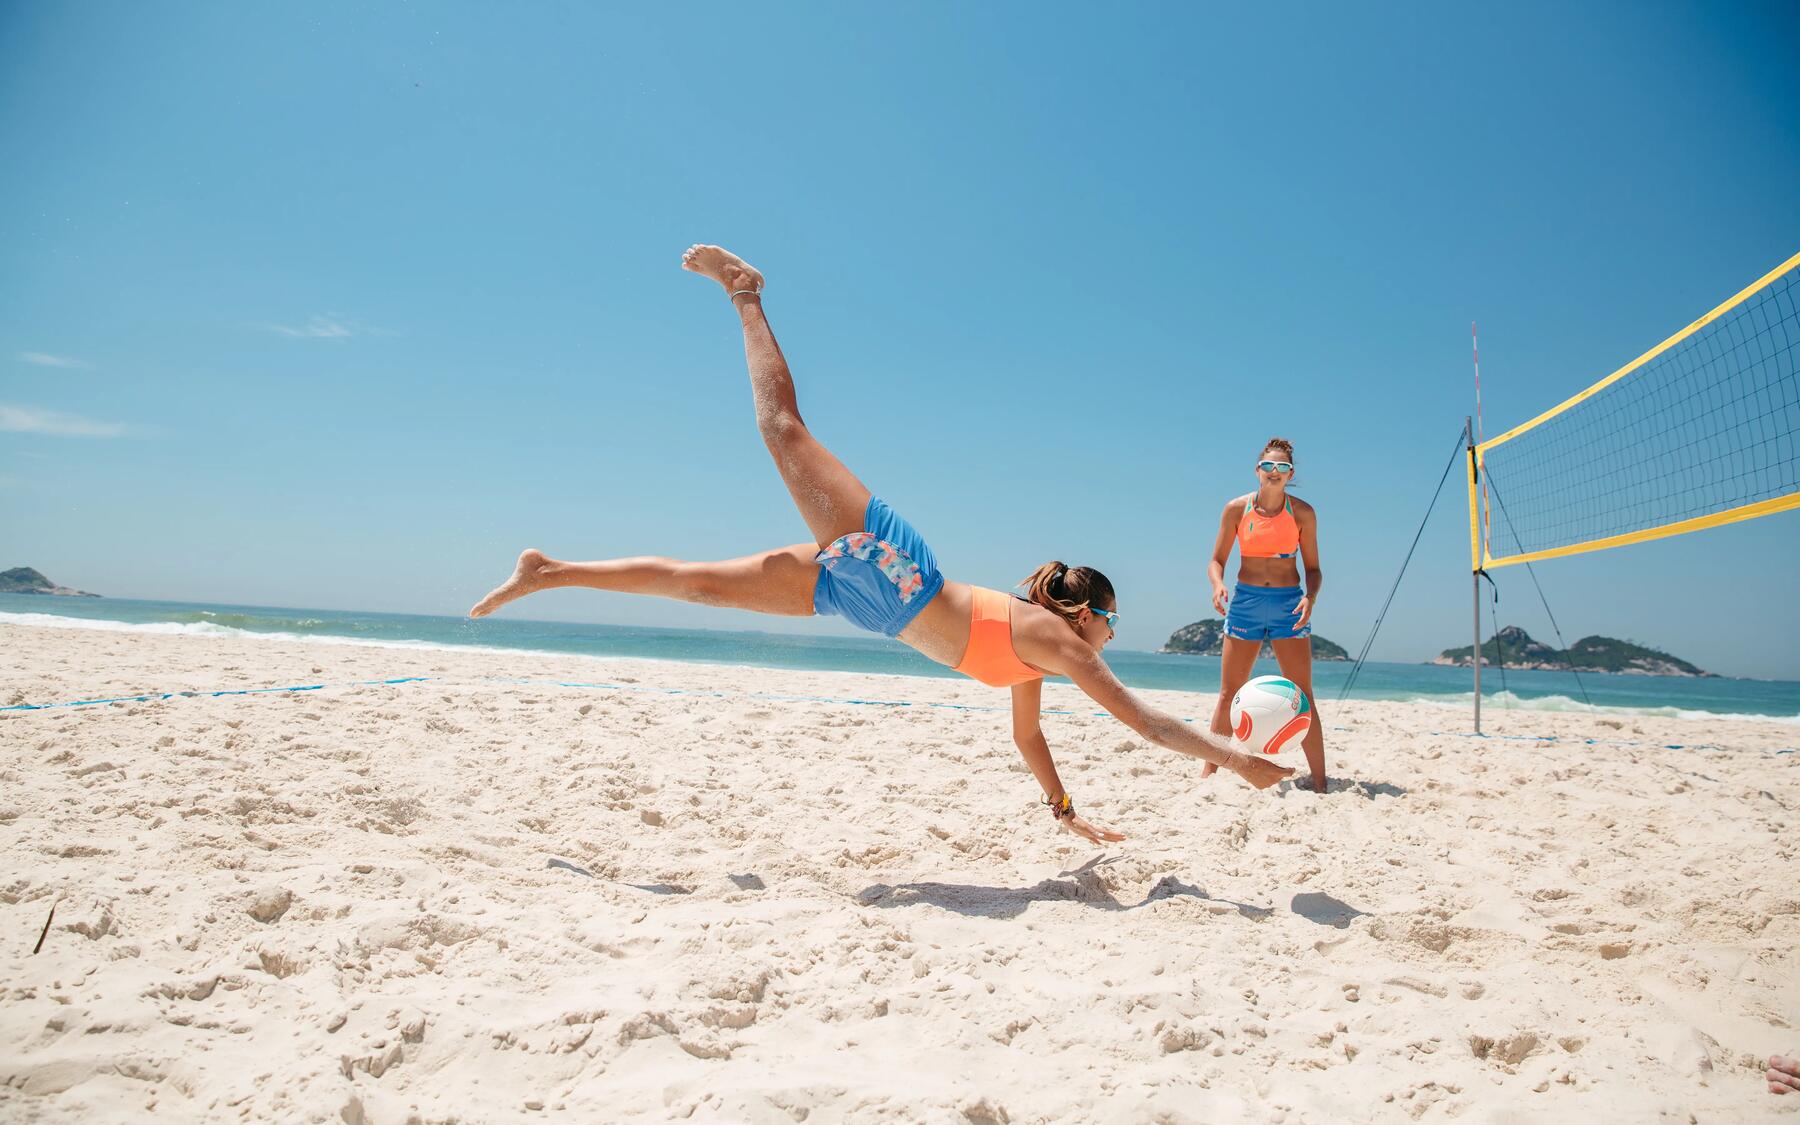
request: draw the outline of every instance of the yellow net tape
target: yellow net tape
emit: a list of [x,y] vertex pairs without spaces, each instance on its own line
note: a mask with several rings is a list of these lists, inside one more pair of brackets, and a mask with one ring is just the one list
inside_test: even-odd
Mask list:
[[1800,333],[1800,254],[1795,255],[1685,328],[1562,403],[1476,447],[1474,469],[1484,475],[1502,519],[1477,511],[1477,488],[1470,487],[1472,554],[1476,570],[1613,548],[1800,508],[1800,374],[1796,370]]

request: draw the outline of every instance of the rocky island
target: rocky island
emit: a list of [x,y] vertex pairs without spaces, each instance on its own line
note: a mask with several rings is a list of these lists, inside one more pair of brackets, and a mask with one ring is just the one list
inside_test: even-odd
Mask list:
[[[1224,620],[1215,618],[1186,625],[1175,631],[1160,651],[1165,653],[1221,656],[1224,634]],[[1338,645],[1315,634],[1311,636],[1313,659],[1320,661],[1346,661],[1350,659],[1347,651]],[[1258,658],[1272,656],[1269,646],[1265,641]]]
[[18,567],[0,572],[0,593],[49,595],[58,596],[99,597],[99,595],[54,584],[43,574],[30,567]]
[[[1482,659],[1485,664],[1532,670],[1567,670],[1650,675],[1710,677],[1716,676],[1669,654],[1630,642],[1597,635],[1581,638],[1565,652],[1538,642],[1518,626],[1506,626],[1482,646]],[[1473,645],[1445,650],[1428,663],[1468,667],[1472,662]]]

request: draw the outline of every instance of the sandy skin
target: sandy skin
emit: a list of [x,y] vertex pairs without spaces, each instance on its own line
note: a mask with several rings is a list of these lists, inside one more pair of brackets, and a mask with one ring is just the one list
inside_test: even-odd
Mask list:
[[485,596],[467,612],[470,617],[477,618],[488,616],[499,608],[517,599],[546,588],[543,576],[552,561],[538,550],[528,548],[520,554],[513,573],[509,578]]

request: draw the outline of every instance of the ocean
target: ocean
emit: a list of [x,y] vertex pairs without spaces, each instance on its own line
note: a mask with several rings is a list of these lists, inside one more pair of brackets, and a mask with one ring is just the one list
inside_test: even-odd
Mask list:
[[[456,617],[131,600],[0,594],[0,622],[157,633],[254,637],[393,647],[395,677],[413,674],[408,649],[453,647],[935,677],[956,675],[898,643],[877,638],[660,628],[493,618],[477,621]],[[1733,717],[1771,719],[1800,724],[1800,683],[1726,678],[1694,678],[1582,673],[1579,685],[1569,672],[1499,670],[1483,669],[1483,710],[1584,711],[1676,717]],[[1471,704],[1471,670],[1422,664],[1372,663],[1365,665],[1349,698]],[[1218,689],[1218,658],[1107,649],[1106,660],[1124,683],[1137,688],[1213,693]],[[1315,693],[1325,707],[1337,698],[1351,666],[1346,662],[1318,662],[1314,669]],[[1272,660],[1259,663],[1258,674],[1278,672]]]

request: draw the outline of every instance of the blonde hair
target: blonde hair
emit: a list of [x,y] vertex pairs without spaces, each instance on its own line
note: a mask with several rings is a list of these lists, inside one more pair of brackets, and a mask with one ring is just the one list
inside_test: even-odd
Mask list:
[[1088,567],[1071,568],[1059,561],[1052,561],[1039,566],[1024,582],[1029,600],[1057,614],[1073,627],[1082,612],[1095,607],[1106,608],[1105,603],[1117,602],[1112,584],[1102,572]]

